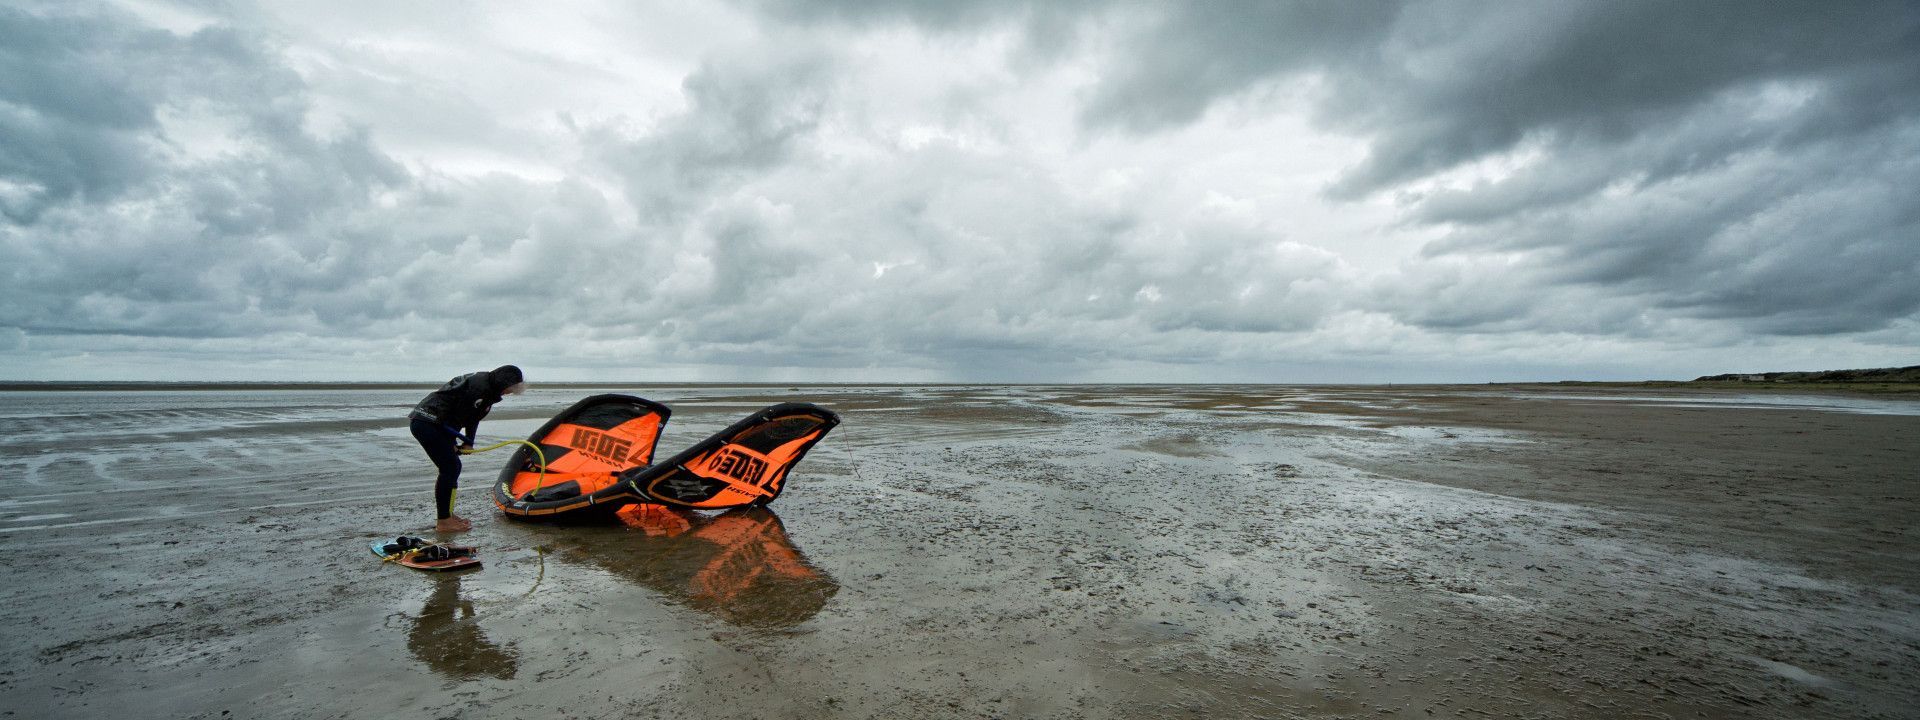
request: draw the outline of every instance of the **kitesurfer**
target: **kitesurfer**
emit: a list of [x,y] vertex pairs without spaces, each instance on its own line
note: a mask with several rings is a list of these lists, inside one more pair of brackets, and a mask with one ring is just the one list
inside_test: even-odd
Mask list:
[[524,392],[525,386],[521,369],[513,365],[504,365],[491,371],[474,372],[456,377],[421,400],[409,414],[411,432],[438,469],[435,491],[437,518],[435,530],[445,532],[457,532],[471,529],[471,522],[451,513],[461,467],[459,452],[472,449],[479,422],[504,395],[516,395]]

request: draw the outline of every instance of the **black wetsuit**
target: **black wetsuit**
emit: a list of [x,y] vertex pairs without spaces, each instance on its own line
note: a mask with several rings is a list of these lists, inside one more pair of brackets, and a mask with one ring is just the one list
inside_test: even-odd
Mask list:
[[435,488],[437,518],[445,519],[451,516],[453,495],[462,467],[457,447],[458,433],[464,432],[466,444],[470,448],[479,423],[501,399],[503,391],[522,380],[518,367],[508,365],[489,372],[476,372],[456,377],[421,400],[410,413],[410,429],[438,470]]

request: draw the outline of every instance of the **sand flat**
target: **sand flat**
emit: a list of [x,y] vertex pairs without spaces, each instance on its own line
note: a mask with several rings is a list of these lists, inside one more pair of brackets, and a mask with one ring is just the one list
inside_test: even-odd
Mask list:
[[557,527],[509,522],[490,510],[483,492],[505,455],[470,456],[460,505],[488,567],[451,578],[380,565],[364,548],[375,536],[426,532],[432,472],[400,418],[422,391],[396,387],[0,391],[0,636],[0,711],[15,717],[1067,717],[1911,717],[1920,703],[1920,476],[1920,400],[1819,395],[1741,399],[1728,394],[1530,387],[1039,386],[542,388],[507,402],[482,427],[483,438],[521,437],[570,402],[597,391],[630,391],[676,407],[660,450],[671,454],[764,403],[804,399],[839,410],[845,423],[799,467],[772,518],[740,518],[737,530],[768,540],[731,555],[714,543],[660,539],[622,527]]

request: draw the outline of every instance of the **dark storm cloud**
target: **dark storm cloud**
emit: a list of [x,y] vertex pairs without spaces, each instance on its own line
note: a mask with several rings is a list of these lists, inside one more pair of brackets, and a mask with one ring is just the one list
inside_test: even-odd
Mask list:
[[730,187],[787,161],[816,129],[831,89],[830,61],[823,55],[801,51],[790,54],[714,61],[689,76],[682,85],[689,109],[637,134],[623,134],[619,128],[597,128],[589,139],[595,151],[591,152],[624,178],[630,202],[660,221],[676,220],[696,198],[727,191]]
[[1489,287],[1536,288],[1524,306],[1490,301],[1492,293],[1467,297],[1455,311],[1401,290],[1389,304],[1422,321],[1470,328],[1523,319],[1529,327],[1564,323],[1569,305],[1611,307],[1622,316],[1648,310],[1695,318],[1732,321],[1762,333],[1827,334],[1877,329],[1920,308],[1920,214],[1907,198],[1920,179],[1920,159],[1886,156],[1887,149],[1920,142],[1920,132],[1907,128],[1863,136],[1866,142],[1762,153],[1715,170],[1674,177],[1633,192],[1509,210],[1465,224],[1428,249],[1428,259],[1512,257],[1514,261],[1478,267]]
[[[806,24],[839,23],[858,25],[909,23],[937,32],[971,31],[1007,23],[1023,23],[1032,32],[1061,30],[1073,20],[1105,5],[1097,0],[1057,0],[1050,2],[1034,2],[1030,0],[981,0],[974,2],[948,2],[936,0],[738,0],[739,4],[756,9],[781,20]],[[1057,43],[1065,38],[1051,37],[1044,40]]]
[[970,29],[1001,20],[1009,16],[1028,12],[1034,5],[1023,0],[991,0],[979,2],[943,2],[939,0],[881,0],[874,2],[862,2],[858,0],[753,0],[742,4],[761,9],[777,17],[792,21],[807,22],[849,22],[854,23],[904,21],[939,30]]
[[1307,72],[1344,73],[1374,57],[1403,8],[1393,3],[1241,2],[1170,3],[1165,17],[1122,45],[1122,49],[1095,88],[1082,120],[1094,130],[1116,126],[1139,132],[1163,129],[1194,121],[1217,101],[1280,78]]
[[[1667,317],[1725,320],[1762,333],[1839,333],[1877,328],[1920,311],[1920,232],[1897,189],[1920,186],[1911,151],[1920,132],[1920,6],[1901,2],[1815,3],[1447,3],[1188,3],[1075,8],[1116,21],[1121,36],[1080,109],[1087,131],[1149,135],[1189,125],[1225,101],[1293,84],[1312,98],[1311,115],[1324,129],[1366,138],[1369,155],[1329,187],[1330,198],[1349,201],[1388,191],[1404,206],[1408,226],[1432,225],[1450,232],[1379,289],[1371,306],[1413,323],[1444,329],[1605,331],[1632,307]],[[792,1],[773,3],[787,17],[852,23],[909,22],[945,34],[1029,16],[1046,3],[861,4]],[[1487,161],[1511,168],[1435,189],[1423,183]]]
[[[1920,187],[1920,167],[1910,150],[1920,139],[1920,13],[1913,5],[1849,4],[1752,7],[1596,5],[1539,27],[1542,47],[1520,46],[1499,61],[1516,67],[1496,74],[1491,54],[1433,78],[1434,84],[1356,95],[1377,109],[1356,115],[1379,134],[1372,157],[1336,188],[1346,194],[1383,189],[1500,152],[1536,153],[1507,177],[1412,197],[1411,220],[1453,228],[1451,235],[1427,248],[1428,259],[1508,255],[1518,260],[1499,268],[1498,292],[1464,294],[1454,309],[1397,291],[1386,306],[1417,322],[1464,328],[1528,327],[1607,332],[1568,318],[1665,316],[1731,322],[1759,334],[1833,334],[1877,329],[1920,310],[1920,227],[1903,188]],[[1522,310],[1510,301],[1515,289],[1533,296]]]
[[[1630,332],[1641,312],[1733,321],[1761,333],[1822,334],[1873,329],[1920,311],[1920,231],[1897,188],[1920,186],[1911,149],[1920,133],[1920,8],[1908,3],[1700,3],[1466,4],[1417,3],[1354,21],[1255,18],[1202,3],[1155,27],[1134,69],[1107,78],[1090,119],[1142,127],[1189,118],[1191,108],[1291,74],[1323,73],[1317,119],[1329,129],[1370,137],[1370,156],[1331,188],[1340,199],[1401,188],[1470,163],[1512,155],[1519,168],[1508,176],[1432,193],[1404,195],[1412,221],[1454,229],[1426,252],[1428,260],[1519,252],[1514,265],[1468,264],[1486,279],[1461,278],[1459,266],[1414,263],[1406,272],[1421,294],[1389,289],[1385,308],[1406,320],[1435,327]],[[1157,91],[1157,76],[1191,77],[1196,82],[1181,91]],[[1246,39],[1248,23],[1271,29],[1272,50]],[[1224,44],[1242,58],[1225,68],[1204,49]],[[1295,42],[1302,32],[1334,42]]]
[[[491,199],[483,186],[422,184],[379,149],[366,129],[350,128],[326,138],[304,129],[310,106],[305,85],[264,38],[220,25],[183,35],[150,28],[133,16],[102,7],[57,7],[39,14],[5,10],[6,62],[0,107],[10,127],[33,130],[0,135],[0,175],[9,212],[0,227],[0,257],[9,281],[0,324],[40,335],[118,335],[160,337],[250,337],[285,330],[345,334],[437,305],[456,273],[405,275],[419,249],[451,248],[474,238],[514,238],[526,232],[525,211],[509,222],[488,223],[528,194],[519,187]],[[374,199],[383,193],[406,197],[399,208],[382,208]]]
[[[1392,186],[1536,140],[1552,148],[1624,145],[1647,136],[1687,130],[1694,120],[1737,120],[1723,127],[1724,139],[1701,138],[1695,145],[1641,163],[1646,182],[1707,167],[1743,149],[1858,134],[1912,115],[1920,103],[1920,11],[1908,3],[1616,3],[1493,5],[1424,4],[1407,8],[1390,36],[1380,38],[1376,57],[1333,79],[1323,118],[1331,127],[1366,131],[1376,137],[1371,157],[1336,188],[1342,193],[1362,193]],[[1803,109],[1751,126],[1752,118],[1724,118],[1719,105],[1774,89],[1811,91]]]
[[45,206],[84,192],[97,197],[112,196],[151,172],[143,136],[154,127],[154,88],[125,70],[124,62],[146,65],[174,54],[165,34],[85,16],[39,17],[15,7],[0,7],[0,118],[0,178],[15,185],[13,192],[0,196],[0,210],[13,222],[31,222]]
[[1119,127],[1135,131],[1161,130],[1195,120],[1213,103],[1280,76],[1350,64],[1375,54],[1402,9],[1394,3],[1208,2],[1189,3],[1037,2],[1033,0],[987,0],[980,2],[940,2],[932,0],[740,0],[743,5],[760,9],[773,17],[802,24],[843,24],[859,27],[899,23],[910,24],[935,33],[966,33],[1003,26],[1020,29],[1027,35],[1028,47],[1068,42],[1082,26],[1113,22],[1124,35],[1114,58],[1108,58],[1082,116],[1089,128]]

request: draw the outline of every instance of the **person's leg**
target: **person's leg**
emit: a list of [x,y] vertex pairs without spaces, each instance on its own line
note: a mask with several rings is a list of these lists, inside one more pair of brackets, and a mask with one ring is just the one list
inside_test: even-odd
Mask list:
[[462,467],[455,440],[451,434],[434,422],[416,418],[412,421],[409,429],[438,469],[435,488],[437,527],[441,529],[454,529],[450,525],[462,525],[465,521],[452,515],[453,494],[458,485],[458,478]]

